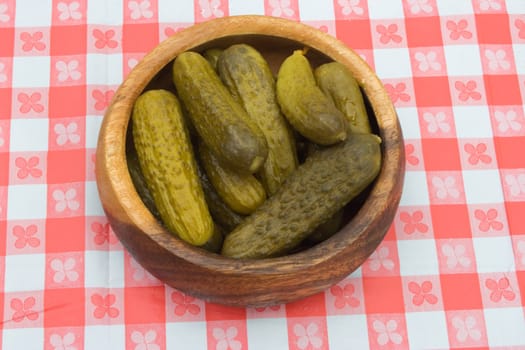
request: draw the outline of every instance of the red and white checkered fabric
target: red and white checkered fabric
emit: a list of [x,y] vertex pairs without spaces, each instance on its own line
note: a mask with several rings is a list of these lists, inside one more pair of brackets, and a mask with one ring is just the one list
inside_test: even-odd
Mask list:
[[[0,0],[0,316],[0,344],[3,349],[197,349],[439,349],[472,347],[486,349],[525,348],[525,3],[521,0],[225,0]],[[361,268],[327,291],[291,304],[259,309],[238,309],[202,302],[163,285],[140,267],[121,246],[112,233],[99,203],[93,169],[97,135],[104,111],[115,90],[139,59],[160,41],[187,26],[216,17],[240,14],[262,14],[290,18],[319,28],[341,39],[365,58],[381,78],[395,103],[405,136],[407,160],[406,183],[398,212],[385,240]]]

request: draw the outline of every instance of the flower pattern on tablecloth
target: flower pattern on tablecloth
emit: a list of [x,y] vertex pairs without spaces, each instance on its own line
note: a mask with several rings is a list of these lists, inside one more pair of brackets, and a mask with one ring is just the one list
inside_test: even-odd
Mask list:
[[225,329],[217,327],[212,330],[213,336],[217,342],[216,345],[216,350],[238,350],[242,349],[242,343],[238,340],[236,338],[238,334],[238,329],[232,326]]
[[391,99],[394,103],[398,101],[399,100],[403,102],[407,102],[411,100],[411,99],[410,95],[406,93],[407,88],[405,83],[400,82],[394,85],[386,82],[385,87],[386,91],[388,92]]
[[492,229],[497,231],[501,231],[504,227],[502,222],[497,220],[498,214],[498,210],[492,208],[485,211],[478,209],[474,211],[475,218],[479,220],[479,226],[478,226],[481,231],[486,232]]
[[400,219],[404,224],[403,228],[404,232],[409,235],[415,233],[413,232],[427,233],[429,229],[428,225],[423,222],[424,216],[422,210],[418,210],[411,213],[404,211],[400,211]]
[[360,16],[364,14],[364,9],[360,5],[360,0],[337,0],[337,2],[341,9],[341,13],[346,16],[350,15],[351,14],[355,14]]
[[149,0],[135,1],[133,0],[128,2],[128,8],[130,11],[130,15],[131,19],[136,20],[142,18],[144,18],[149,19],[153,17],[153,11],[150,9],[151,3]]
[[319,349],[323,346],[323,341],[319,333],[319,327],[316,322],[312,322],[305,326],[299,323],[295,324],[293,330],[296,337],[297,337],[296,344],[299,349],[307,349],[311,344],[311,348],[315,349]]
[[42,97],[41,92],[34,92],[29,95],[23,92],[18,94],[17,99],[21,104],[19,109],[20,113],[24,114],[28,113],[32,110],[35,112],[40,113],[44,111],[44,106],[39,103]]
[[117,308],[113,306],[116,302],[116,296],[110,293],[103,296],[97,293],[92,295],[90,299],[95,308],[93,312],[93,316],[98,319],[103,319],[106,315],[111,318],[115,318],[119,316],[120,312]]
[[471,266],[472,261],[466,254],[466,249],[464,245],[460,244],[454,245],[448,244],[444,244],[441,248],[442,253],[446,256],[446,264],[449,269],[455,269],[459,264],[459,267],[467,268]]
[[478,143],[476,146],[471,143],[466,143],[464,146],[464,150],[469,154],[468,161],[471,165],[476,165],[480,163],[488,164],[492,162],[492,158],[486,154],[487,150],[487,145],[484,143]]
[[380,38],[379,39],[382,44],[387,44],[390,42],[399,43],[401,42],[403,38],[398,33],[398,25],[394,23],[387,26],[381,24],[376,26],[376,31],[380,34]]
[[389,258],[390,252],[389,247],[383,246],[377,249],[370,255],[369,260],[369,264],[370,270],[374,271],[378,271],[379,269],[384,268],[390,271],[394,269],[395,265],[393,260]]
[[291,7],[291,0],[269,0],[268,4],[271,9],[271,15],[277,17],[285,16],[286,17],[290,17],[294,16],[295,12]]
[[37,300],[31,296],[24,299],[16,298],[11,299],[10,304],[11,309],[15,312],[11,315],[11,320],[15,322],[22,322],[26,318],[31,321],[34,321],[38,319],[39,315],[34,309]]
[[77,198],[77,192],[75,188],[71,188],[64,191],[59,189],[53,191],[52,195],[55,202],[55,207],[54,207],[57,212],[63,212],[67,209],[74,211],[80,209],[80,204]]
[[79,20],[82,18],[82,14],[80,11],[80,3],[76,1],[74,1],[69,3],[63,2],[59,2],[57,5],[57,9],[59,13],[59,20],[64,21],[71,19],[75,20]]
[[16,225],[13,227],[12,234],[17,237],[14,243],[15,248],[19,249],[23,249],[27,246],[34,248],[39,247],[41,243],[39,238],[35,237],[38,231],[37,225],[32,224],[25,227],[20,225]]
[[389,343],[391,343],[399,345],[403,342],[403,338],[398,330],[398,324],[396,320],[390,320],[383,322],[379,320],[375,320],[372,324],[373,329],[377,334],[377,343],[383,347]]
[[449,36],[449,38],[453,40],[457,40],[461,38],[467,39],[471,39],[473,35],[472,32],[467,29],[468,28],[468,24],[467,20],[463,19],[462,19],[458,21],[449,20],[446,22],[446,26],[449,31],[450,31]]
[[29,177],[38,178],[42,176],[43,174],[42,170],[38,168],[39,163],[40,159],[36,156],[32,156],[27,159],[23,157],[17,157],[15,160],[15,164],[18,169],[17,174],[18,179],[25,179]]
[[49,339],[50,344],[53,346],[53,350],[80,350],[76,348],[78,347],[72,346],[75,345],[76,338],[74,334],[75,333],[68,332],[62,337],[61,335],[57,334],[52,334]]
[[78,70],[79,66],[79,62],[76,60],[71,60],[67,62],[61,60],[56,62],[55,67],[58,73],[57,78],[59,82],[74,81],[78,81],[82,77],[82,73]]
[[57,145],[62,146],[69,142],[73,144],[78,144],[80,141],[80,136],[78,133],[78,124],[75,122],[71,122],[66,125],[62,123],[58,123],[54,125],[54,130],[57,136],[56,141]]
[[174,312],[177,316],[182,316],[187,313],[195,315],[200,314],[201,310],[200,306],[193,302],[196,301],[195,297],[190,296],[178,291],[174,291],[171,295],[171,299],[175,305]]
[[502,300],[512,301],[516,298],[516,294],[512,290],[509,279],[506,277],[502,277],[497,280],[489,278],[485,281],[485,285],[490,291],[490,300],[496,303]]
[[133,331],[130,337],[132,341],[135,345],[134,350],[161,350],[161,347],[157,343],[157,332],[153,330],[149,330],[144,333],[137,331]]
[[475,318],[471,316],[466,316],[464,319],[458,316],[457,316],[452,319],[452,324],[456,331],[455,336],[458,341],[462,343],[466,341],[469,338],[476,341],[480,340],[482,336],[481,332],[478,327],[477,322]]
[[94,45],[98,49],[102,49],[106,47],[113,49],[117,47],[118,45],[118,41],[114,40],[115,34],[116,36],[115,30],[111,29],[109,29],[105,31],[103,31],[99,29],[94,29],[92,33],[96,40]]
[[22,50],[28,52],[34,50],[38,51],[42,51],[45,50],[46,46],[44,42],[42,42],[43,36],[43,32],[41,31],[37,31],[32,33],[28,32],[23,32],[20,34],[20,38],[24,43],[22,46]]
[[76,261],[72,258],[68,258],[64,260],[58,258],[54,258],[50,263],[50,268],[54,271],[53,280],[56,283],[61,283],[65,281],[69,281],[73,282],[77,281],[79,277],[79,273],[75,270],[76,266]]
[[225,16],[224,12],[221,8],[221,0],[198,0],[198,4],[200,8],[200,13],[202,17],[206,19],[209,18],[214,17],[219,18]]
[[354,308],[360,306],[360,301],[355,296],[355,286],[351,283],[345,283],[344,286],[335,285],[330,288],[330,292],[335,298],[334,302],[334,306],[338,309],[342,309],[348,306]]
[[510,110],[506,112],[500,110],[496,110],[494,114],[497,124],[498,131],[505,133],[509,131],[519,132],[524,126],[517,120],[518,118],[516,111]]
[[428,2],[428,0],[408,0],[408,3],[410,11],[413,14],[425,13],[427,14],[432,13],[433,9],[433,7]]
[[412,299],[412,303],[417,306],[421,306],[425,302],[432,305],[437,304],[438,300],[435,294],[431,293],[433,286],[431,281],[425,281],[420,284],[416,282],[412,281],[408,285],[408,289],[413,295]]
[[458,96],[459,100],[464,101],[466,101],[470,99],[475,100],[480,100],[482,96],[480,92],[477,89],[477,84],[474,80],[470,80],[466,82],[467,83],[460,81],[456,81],[454,85],[455,88],[458,92]]
[[8,12],[8,5],[4,3],[0,3],[0,22],[9,22],[11,18],[7,12]]

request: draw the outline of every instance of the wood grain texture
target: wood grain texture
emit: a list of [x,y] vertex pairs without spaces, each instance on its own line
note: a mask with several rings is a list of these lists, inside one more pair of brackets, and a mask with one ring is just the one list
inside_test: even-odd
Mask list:
[[[184,292],[209,301],[236,306],[258,306],[290,302],[319,292],[338,282],[360,266],[381,242],[392,222],[399,203],[404,179],[404,147],[401,129],[393,106],[386,91],[378,78],[365,62],[352,50],[330,35],[296,22],[261,16],[235,16],[201,23],[180,32],[162,42],[133,69],[117,91],[104,117],[99,136],[96,158],[96,174],[99,193],[103,208],[114,231],[122,243],[142,266],[165,283]],[[369,191],[362,205],[340,231],[329,239],[306,250],[284,257],[259,260],[233,260],[193,247],[170,235],[144,206],[133,186],[126,164],[125,153],[126,135],[134,100],[146,89],[155,87],[172,88],[168,65],[179,53],[190,49],[199,51],[211,47],[223,47],[240,42],[251,44],[261,51],[275,72],[284,58],[295,48],[309,47],[308,56],[315,65],[332,60],[338,61],[347,66],[356,78],[365,94],[374,116],[373,122],[382,139],[383,162],[380,174]]]

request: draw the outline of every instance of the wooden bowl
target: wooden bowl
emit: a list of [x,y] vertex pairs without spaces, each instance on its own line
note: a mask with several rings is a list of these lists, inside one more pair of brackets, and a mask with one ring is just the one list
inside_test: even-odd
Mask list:
[[[258,306],[290,302],[324,290],[343,279],[362,264],[380,243],[391,224],[399,203],[404,177],[404,147],[402,134],[395,110],[381,82],[371,69],[356,53],[332,36],[311,27],[292,21],[262,16],[234,16],[201,23],[179,32],[161,43],[141,60],[118,89],[106,113],[100,130],[96,159],[96,176],[101,203],[113,230],[132,256],[149,272],[167,284],[183,292],[208,301],[237,306]],[[310,248],[284,257],[255,260],[237,260],[224,257],[187,244],[169,234],[145,207],[134,188],[127,168],[125,154],[127,130],[134,101],[145,89],[152,87],[170,87],[170,64],[177,55],[189,49],[198,50],[214,47],[223,47],[240,42],[248,43],[260,50],[275,70],[294,49],[309,47],[308,56],[314,65],[331,60],[339,61],[348,67],[360,83],[370,109],[371,121],[382,140],[382,166],[380,174],[364,195],[342,229],[329,239]]]

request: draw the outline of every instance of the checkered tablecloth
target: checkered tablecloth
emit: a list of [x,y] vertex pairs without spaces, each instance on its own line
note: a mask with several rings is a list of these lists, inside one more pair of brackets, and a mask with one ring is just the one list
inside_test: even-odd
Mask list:
[[[525,349],[525,0],[115,0],[0,0],[0,285],[0,348],[8,350],[132,349],[137,350],[192,349],[441,349],[456,348]],[[289,18],[309,24],[336,36],[362,55],[382,79],[397,109],[405,137],[407,161],[406,181],[399,209],[385,240],[362,267],[325,292],[291,304],[258,309],[238,309],[204,302],[166,286],[143,270],[123,248],[109,227],[98,198],[93,168],[97,135],[104,111],[117,87],[140,58],[162,40],[184,27],[216,17],[241,14],[263,14]]]

